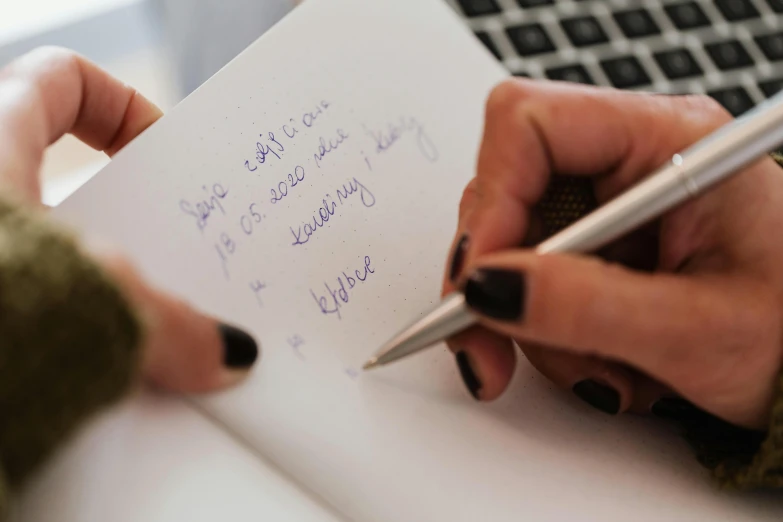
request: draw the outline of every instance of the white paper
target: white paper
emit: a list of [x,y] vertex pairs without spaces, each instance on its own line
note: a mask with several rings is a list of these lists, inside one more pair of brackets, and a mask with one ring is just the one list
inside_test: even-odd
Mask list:
[[213,522],[217,520],[295,522],[340,522],[340,518],[270,466],[260,461],[259,457],[181,400],[146,393],[130,399],[120,406],[92,421],[38,473],[15,502],[11,522]]
[[59,210],[59,215],[95,236],[121,243],[152,279],[209,311],[250,329],[263,343],[263,358],[246,386],[203,402],[214,415],[350,519],[365,521],[631,520],[779,519],[783,505],[772,499],[743,499],[716,492],[682,443],[650,422],[604,417],[549,386],[523,362],[508,395],[493,405],[474,404],[461,385],[452,357],[441,348],[367,375],[357,369],[387,338],[438,299],[441,274],[455,225],[459,195],[473,173],[486,95],[506,75],[440,0],[310,0],[123,152],[102,173]]

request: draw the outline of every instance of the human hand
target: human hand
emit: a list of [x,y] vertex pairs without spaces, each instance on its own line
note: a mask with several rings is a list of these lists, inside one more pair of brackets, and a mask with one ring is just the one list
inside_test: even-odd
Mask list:
[[[61,49],[44,48],[24,56],[0,71],[0,196],[30,206],[41,206],[39,171],[46,148],[65,134],[71,133],[88,145],[112,156],[161,116],[161,111],[137,92],[79,56]],[[116,281],[144,324],[145,330],[141,373],[154,385],[176,392],[205,392],[237,383],[256,360],[258,351],[255,341],[247,334],[201,314],[186,304],[147,285],[127,262],[114,256],[100,259],[101,265]]]
[[536,234],[536,208],[553,174],[591,178],[598,203],[611,199],[669,160],[671,156],[730,120],[728,113],[707,97],[669,97],[551,83],[514,80],[497,87],[488,100],[486,126],[475,178],[466,189],[460,206],[458,231],[444,279],[444,295],[462,288],[469,306],[480,316],[480,325],[449,340],[469,389],[477,399],[491,401],[503,393],[511,378],[516,360],[513,338],[534,366],[561,387],[568,389],[605,412],[648,412],[662,397],[679,396],[724,420],[748,428],[766,428],[783,355],[781,320],[783,313],[783,237],[779,232],[783,219],[783,173],[772,159],[764,159],[725,183],[603,250],[601,256],[542,255],[517,247]]

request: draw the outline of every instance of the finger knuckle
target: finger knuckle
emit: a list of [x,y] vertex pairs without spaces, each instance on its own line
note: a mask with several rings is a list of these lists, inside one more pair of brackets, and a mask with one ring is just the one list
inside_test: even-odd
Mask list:
[[475,204],[480,197],[479,182],[477,178],[473,178],[468,184],[463,191],[459,207],[459,215],[462,219]]
[[688,118],[697,121],[703,121],[709,126],[716,127],[725,123],[733,119],[733,117],[717,100],[710,96],[701,94],[694,94],[677,97],[677,105],[675,109],[679,114],[683,114]]
[[488,117],[495,115],[508,115],[516,106],[527,98],[528,94],[524,80],[507,80],[494,87],[487,98],[486,107],[486,112]]
[[643,150],[647,151],[647,155],[641,156],[654,163],[659,163],[662,157],[667,155],[675,149],[680,149],[690,144],[731,120],[731,115],[714,99],[705,95],[656,95],[644,93],[636,94],[638,111],[634,127],[645,133]]
[[52,45],[47,45],[36,48],[28,54],[27,58],[45,67],[63,67],[68,68],[78,66],[79,55],[75,52],[69,49],[63,47]]
[[50,59],[68,60],[73,58],[77,55],[73,50],[57,45],[43,45],[31,51],[31,54],[37,54],[40,56]]
[[716,114],[728,114],[724,107],[713,97],[703,94],[686,94],[675,98],[675,99],[693,109]]

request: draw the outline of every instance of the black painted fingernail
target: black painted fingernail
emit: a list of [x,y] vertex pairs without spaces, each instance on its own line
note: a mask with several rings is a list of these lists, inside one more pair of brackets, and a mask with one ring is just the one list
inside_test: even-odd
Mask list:
[[575,384],[572,390],[577,396],[595,408],[608,414],[615,415],[619,413],[620,407],[620,395],[615,389],[592,380],[588,379]]
[[462,378],[466,386],[471,394],[476,400],[480,399],[479,395],[482,385],[480,381],[473,370],[472,366],[465,352],[458,352],[456,355],[457,364]]
[[511,270],[483,268],[473,273],[465,287],[465,298],[468,306],[481,314],[494,319],[508,321],[522,319],[524,314],[524,300],[526,287],[524,274]]
[[224,363],[226,367],[234,369],[246,369],[253,365],[258,356],[258,348],[256,343],[250,335],[243,331],[235,327],[224,324],[219,324],[219,330],[224,346]]
[[449,278],[453,282],[457,279],[462,269],[464,259],[468,244],[468,236],[463,234],[455,248],[452,259]]
[[689,402],[683,399],[674,397],[666,397],[660,399],[654,403],[650,410],[652,414],[659,418],[675,420],[681,420],[689,418],[695,415],[699,415],[700,411]]

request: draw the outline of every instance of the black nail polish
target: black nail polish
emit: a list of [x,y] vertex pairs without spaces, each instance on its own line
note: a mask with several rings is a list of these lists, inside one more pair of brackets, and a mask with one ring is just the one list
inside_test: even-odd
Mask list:
[[524,301],[526,288],[524,274],[511,270],[482,268],[473,273],[466,285],[464,290],[466,302],[469,307],[481,314],[494,319],[506,321],[521,320],[524,314]]
[[462,269],[464,259],[468,244],[468,236],[463,234],[456,246],[454,251],[451,264],[449,277],[452,282],[456,280]]
[[465,384],[471,394],[476,400],[480,399],[479,395],[482,385],[475,373],[465,352],[459,352],[455,355],[460,373]]
[[588,379],[575,384],[572,390],[577,396],[595,408],[608,414],[615,415],[619,413],[620,407],[620,395],[615,389],[592,380]]
[[221,324],[219,330],[224,346],[224,363],[226,367],[234,369],[246,369],[253,365],[258,356],[258,348],[256,343],[252,337],[244,331],[232,326]]

